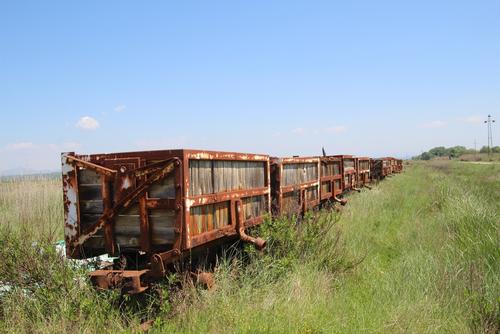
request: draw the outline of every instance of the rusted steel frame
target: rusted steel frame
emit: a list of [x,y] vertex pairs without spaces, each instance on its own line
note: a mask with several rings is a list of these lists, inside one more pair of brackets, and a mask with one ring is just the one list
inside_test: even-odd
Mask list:
[[315,199],[308,201],[305,199],[304,200],[305,204],[304,211],[305,213],[308,209],[312,209],[314,208],[320,204],[320,202],[319,198],[317,199]]
[[272,210],[272,198],[271,179],[271,163],[269,158],[268,157],[266,164],[266,171],[265,176],[266,174],[266,179],[265,186],[266,186],[268,190],[267,197],[268,202],[267,207],[269,212],[273,211]]
[[224,152],[204,150],[178,149],[176,150],[159,150],[141,151],[125,152],[102,154],[95,154],[84,156],[91,160],[96,161],[104,159],[114,159],[127,158],[132,156],[148,160],[163,160],[177,157],[178,158],[187,157],[187,159],[229,160],[267,161],[268,156],[264,154],[257,154],[229,152]]
[[[340,173],[342,176],[341,181],[342,191],[343,193],[346,189],[345,178],[344,167],[344,163],[343,158],[344,160],[344,155],[334,155],[333,157],[339,158],[340,160]],[[342,202],[336,198],[334,198],[335,201]]]
[[170,263],[177,261],[181,258],[181,252],[178,248],[174,248],[168,251],[160,253],[156,253],[152,255],[150,265],[151,271],[150,273],[153,278],[163,278],[166,274],[166,270],[165,266]]
[[323,176],[319,179],[322,181],[330,181],[337,180],[342,178],[342,175],[340,174],[336,174],[334,175]]
[[[227,237],[236,236],[237,232],[235,228],[235,224],[230,225],[226,226],[213,230],[202,233],[197,235],[191,236],[191,244],[190,248],[193,248],[204,245],[211,242],[223,237]],[[261,224],[264,220],[264,216],[259,216],[245,221],[244,224],[247,228]],[[231,209],[229,213],[231,218],[236,220],[236,216],[232,216]]]
[[[189,235],[189,244],[186,243],[183,249],[187,249],[195,247],[205,242],[210,242],[222,237],[228,236],[236,234],[235,225],[237,217],[235,208],[233,203],[236,201],[241,200],[239,197],[235,199],[228,199],[230,207],[229,208],[229,215],[230,223],[229,225],[195,235]],[[265,215],[259,216],[248,219],[243,222],[246,227],[254,226],[261,223],[264,219]],[[189,220],[186,220],[186,228],[189,232]],[[266,194],[269,199],[270,195]]]
[[[333,175],[332,178],[332,190],[333,194],[332,199],[335,202],[339,203],[343,206],[347,204],[347,200],[338,198],[337,195],[338,195],[342,194],[345,190],[346,189],[345,180],[344,160],[344,156],[346,158],[352,158],[352,156],[350,155],[335,155],[327,157],[329,158],[336,159],[332,161],[338,161],[339,163],[339,174]],[[335,188],[335,181],[336,181],[339,180],[340,182],[340,189]]]
[[[182,243],[181,241],[182,250],[191,248],[190,216],[190,207],[189,203],[187,199],[190,195],[189,192],[190,186],[189,159],[188,154],[184,154],[184,150],[183,152],[182,159],[183,163],[182,168],[182,173],[180,177],[180,182],[182,185],[182,192],[181,203],[183,209],[182,212],[182,218],[178,217],[176,219],[176,223],[179,223],[182,227],[182,231],[181,235]],[[177,195],[176,198],[177,201]]]
[[67,161],[67,154],[63,153],[61,156],[62,164],[62,174],[63,196],[65,230],[66,253],[71,257],[80,258],[80,252],[79,248],[72,249],[70,243],[70,237],[78,237],[80,234],[80,212],[78,178],[77,168],[72,164]]
[[[333,195],[334,189],[334,183],[331,177],[329,176],[324,176],[320,178],[320,200],[323,200],[328,199]],[[330,186],[331,191],[327,192],[323,192],[323,187],[322,187],[324,183],[328,183]]]
[[299,188],[299,200],[302,214],[306,212],[307,210],[307,205],[305,195],[306,188]]
[[116,171],[84,160],[82,160],[74,156],[68,155],[67,154],[66,158],[68,162],[80,167],[91,169],[98,173],[106,176],[111,178],[115,177],[116,173]]
[[360,176],[359,169],[359,159],[360,158],[356,157],[354,159],[353,157],[354,167],[354,171],[351,182],[351,189],[355,191],[359,192],[362,190],[358,188]]
[[317,181],[311,185],[307,185],[302,184],[298,186],[292,186],[282,187],[279,193],[279,205],[280,213],[282,208],[283,202],[283,197],[285,194],[292,193],[299,190],[299,205],[301,213],[305,213],[308,209],[319,205],[320,201],[320,194],[318,194],[318,198],[310,201],[306,201],[306,196],[305,194],[306,190],[312,186],[318,186]]
[[[278,163],[284,164],[303,163],[317,163],[319,162],[319,158],[317,157],[288,157],[284,158],[276,158],[278,159]],[[320,171],[317,172],[320,173]]]
[[[366,186],[366,183],[369,182],[370,164],[370,158],[366,157],[357,157],[356,160],[356,164],[357,178],[356,183],[358,187],[362,186],[362,187]],[[367,164],[369,168],[363,168],[361,167],[363,163]]]
[[[142,251],[147,253],[151,253],[151,243],[152,239],[151,230],[148,214],[147,200],[145,194],[139,197],[139,205],[140,227],[140,246]],[[106,226],[110,224],[108,223]]]
[[363,171],[359,174],[360,176],[360,180],[358,183],[358,185],[365,187],[369,189],[372,189],[366,184],[370,183],[370,172],[368,171]]
[[167,163],[172,159],[166,159],[161,161],[160,161],[147,165],[142,166],[135,169],[129,172],[129,174],[131,174],[138,178],[146,176],[160,169]]
[[[283,203],[283,195],[290,192],[299,191],[299,206],[302,214],[304,213],[310,205],[314,206],[318,205],[321,197],[321,184],[320,180],[321,176],[321,159],[318,157],[294,157],[280,158],[274,157],[276,158],[271,158],[271,162],[276,166],[277,170],[275,177],[276,187],[275,191],[278,193],[274,196],[277,198],[277,204],[279,213],[282,213]],[[317,165],[317,173],[318,177],[316,179],[302,183],[284,186],[281,185],[281,177],[283,173],[283,167],[287,164],[296,164],[298,163],[313,163]],[[317,187],[317,200],[307,202],[305,196],[305,189],[315,186]]]
[[[228,152],[206,151],[200,150],[182,150],[183,167],[182,174],[183,197],[179,199],[181,207],[184,203],[184,209],[182,210],[183,216],[180,222],[183,227],[181,239],[183,243],[183,249],[188,249],[192,248],[192,240],[197,236],[191,236],[190,229],[190,207],[229,201],[236,198],[264,195],[268,195],[268,205],[270,208],[270,173],[269,156],[265,155]],[[190,196],[189,191],[190,186],[189,171],[189,160],[214,160],[237,161],[253,161],[265,163],[266,172],[265,173],[265,186],[261,188],[238,190],[208,194]],[[219,229],[209,232],[217,232]],[[216,238],[222,237],[218,235]],[[234,219],[231,223],[234,224]]]
[[334,157],[344,159],[351,159],[355,157],[352,155],[342,154],[338,154],[340,155],[333,155],[330,157]]
[[[111,256],[115,256],[116,248],[114,234],[114,219],[110,219],[104,227],[104,236],[105,246],[106,252]],[[108,213],[112,208],[112,201],[110,189],[110,184],[104,175],[101,178],[101,192],[103,204],[103,212]]]
[[[358,157],[357,160],[357,168],[359,173],[369,172],[370,170],[370,159],[366,157]],[[368,162],[368,168],[362,168],[361,165],[362,162]]]
[[266,241],[264,239],[251,237],[245,233],[245,227],[242,206],[242,201],[239,199],[232,204],[236,207],[236,222],[235,229],[240,239],[244,242],[253,244],[256,249],[260,250],[264,249],[266,245]]
[[[140,244],[141,250],[149,254],[151,252],[152,236],[151,228],[149,220],[148,210],[147,203],[147,197],[144,193],[139,199],[138,206],[139,204],[140,228]],[[151,171],[155,168],[151,165],[147,166],[145,159],[140,159],[141,166],[137,168],[130,172],[130,174],[135,175],[136,179],[140,179],[143,183],[149,173],[140,174],[143,172]]]
[[285,186],[281,186],[281,192],[286,193],[299,190],[303,190],[312,187],[320,185],[318,180],[313,180],[315,181],[310,181],[298,184]]
[[176,200],[171,198],[161,198],[163,199],[155,198],[147,198],[145,201],[145,205],[147,209],[169,209],[173,210],[177,209],[176,202]]
[[[343,191],[343,180],[342,182],[343,177],[342,174],[337,174],[332,177],[332,185],[333,193],[335,196],[341,194]],[[340,181],[340,189],[337,189],[335,186],[335,181]]]
[[197,160],[219,160],[242,161],[259,161],[264,162],[268,161],[269,157],[270,156],[258,154],[243,153],[229,152],[209,151],[199,150],[183,150],[185,156],[188,160],[192,159]]
[[342,159],[338,156],[334,155],[335,156],[323,156],[318,158],[323,162],[340,162],[341,160]]
[[[343,162],[344,157],[349,158],[353,157],[352,156],[344,155],[336,155],[331,157],[336,159],[340,162],[339,166],[339,170],[340,174],[335,174],[337,175],[332,176],[332,189],[333,193],[332,200],[335,202],[339,203],[343,206],[347,204],[347,200],[338,198],[339,197],[336,196],[341,194],[346,190],[345,179],[344,160]],[[339,180],[340,182],[341,189],[336,189],[335,185],[335,181],[336,181]]]
[[104,290],[116,288],[122,288],[123,291],[129,294],[137,294],[144,291],[148,288],[142,284],[142,278],[148,274],[149,270],[96,270],[89,274],[91,282],[99,289]]
[[[334,197],[336,194],[335,184],[335,180],[341,179],[343,174],[329,175],[321,175],[321,170],[320,168],[320,200],[327,200]],[[341,172],[341,168],[342,162],[341,158],[337,157],[330,156],[320,157],[320,167],[323,163],[324,165],[333,164],[337,163],[339,167],[339,172]],[[329,182],[331,191],[329,192],[323,193],[322,186],[325,182]],[[341,189],[338,193],[340,194],[342,191]]]
[[125,210],[136,200],[147,191],[148,187],[153,183],[163,178],[173,171],[173,170],[182,163],[174,157],[164,168],[156,172],[148,179],[118,202],[112,209],[102,215],[98,220],[98,221],[84,231],[78,238],[74,238],[70,243],[74,247],[81,245],[103,227],[109,220],[114,218],[118,213]]
[[249,197],[263,195],[267,195],[270,191],[269,187],[263,187],[259,188],[250,189],[242,190],[237,190],[207,194],[186,197],[186,199],[189,203],[189,207],[216,203],[230,200],[236,198],[245,197]]

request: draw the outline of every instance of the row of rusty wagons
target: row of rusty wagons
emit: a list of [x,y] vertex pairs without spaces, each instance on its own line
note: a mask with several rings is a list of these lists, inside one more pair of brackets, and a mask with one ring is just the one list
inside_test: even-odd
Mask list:
[[215,245],[237,239],[254,244],[257,249],[265,248],[265,241],[246,234],[247,229],[263,222],[266,217],[282,215],[300,215],[309,210],[331,202],[347,203],[341,197],[348,192],[364,186],[368,187],[371,182],[402,171],[402,160],[391,158],[374,159],[344,155],[307,157],[272,158],[266,155],[180,149],[106,154],[80,155],[71,152],[62,154],[62,171],[64,202],[66,254],[72,259],[85,259],[106,253],[122,259],[120,267],[100,269],[90,273],[92,282],[99,288],[123,287],[129,294],[145,291],[149,283],[164,276],[174,264],[182,262]]

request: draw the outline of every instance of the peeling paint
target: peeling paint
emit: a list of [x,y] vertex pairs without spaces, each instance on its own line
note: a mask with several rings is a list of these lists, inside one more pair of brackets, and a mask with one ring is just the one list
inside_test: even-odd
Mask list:
[[63,153],[61,157],[62,161],[63,194],[65,208],[64,213],[65,227],[64,231],[66,239],[69,240],[76,236],[78,232],[77,228],[78,220],[78,210],[77,208],[78,202],[76,186],[76,170],[74,166],[68,163],[67,154]]

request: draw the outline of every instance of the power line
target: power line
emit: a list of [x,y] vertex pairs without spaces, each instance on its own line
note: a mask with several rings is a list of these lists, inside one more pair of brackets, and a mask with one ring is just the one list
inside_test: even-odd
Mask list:
[[488,155],[490,158],[491,151],[491,147],[493,147],[492,134],[492,130],[491,125],[496,121],[491,118],[491,115],[488,115],[488,119],[483,123],[487,123],[488,133]]

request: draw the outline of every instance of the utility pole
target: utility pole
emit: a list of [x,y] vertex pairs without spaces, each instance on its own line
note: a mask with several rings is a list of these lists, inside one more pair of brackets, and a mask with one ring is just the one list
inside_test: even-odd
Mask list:
[[495,122],[496,121],[491,118],[491,115],[488,115],[488,119],[483,123],[487,123],[488,131],[488,156],[490,159],[491,151],[491,147],[493,147],[492,137],[492,133],[491,124]]

